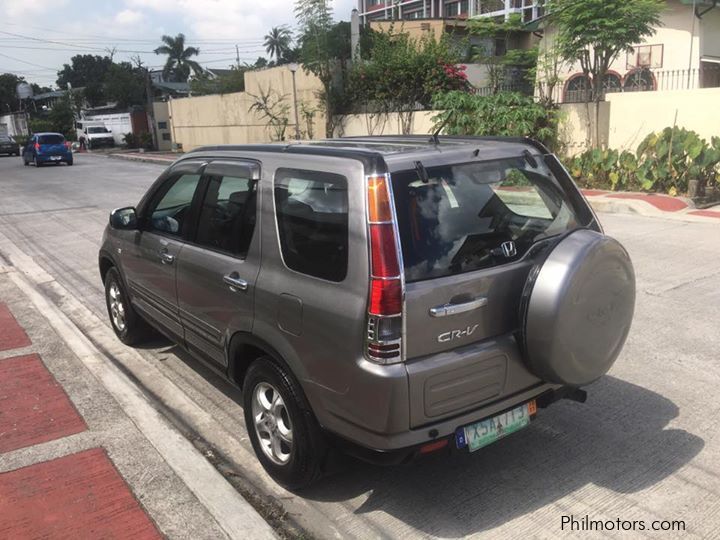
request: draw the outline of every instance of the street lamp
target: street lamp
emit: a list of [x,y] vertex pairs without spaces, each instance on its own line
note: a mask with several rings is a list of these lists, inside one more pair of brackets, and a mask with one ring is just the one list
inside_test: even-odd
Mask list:
[[296,72],[299,67],[297,63],[290,63],[288,67],[292,74],[293,100],[293,105],[295,120],[295,136],[296,140],[300,140],[300,133],[298,111],[298,107],[296,85]]

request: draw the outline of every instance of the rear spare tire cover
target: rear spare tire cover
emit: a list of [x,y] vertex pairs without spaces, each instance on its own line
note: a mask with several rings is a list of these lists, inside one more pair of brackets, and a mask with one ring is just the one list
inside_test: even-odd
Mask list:
[[523,331],[525,358],[529,368],[536,376],[548,382],[576,386],[587,384],[604,375],[616,360],[625,342],[632,322],[635,300],[635,278],[632,264],[626,251],[618,241],[593,231],[582,229],[572,233],[559,242],[536,271],[531,272],[524,302]]

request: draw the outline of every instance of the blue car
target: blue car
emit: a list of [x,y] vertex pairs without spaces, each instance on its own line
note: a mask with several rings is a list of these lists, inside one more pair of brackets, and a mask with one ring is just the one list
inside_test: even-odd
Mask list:
[[35,133],[28,141],[23,150],[23,162],[26,167],[32,162],[37,167],[47,163],[56,163],[64,162],[69,165],[73,165],[73,156],[70,142],[66,141],[63,135],[58,133]]

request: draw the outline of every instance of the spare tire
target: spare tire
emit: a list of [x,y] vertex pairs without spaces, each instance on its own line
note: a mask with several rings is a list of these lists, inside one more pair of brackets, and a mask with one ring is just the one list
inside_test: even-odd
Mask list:
[[548,382],[574,386],[586,385],[607,373],[617,358],[629,333],[635,305],[635,277],[633,267],[627,252],[619,242],[595,231],[581,229],[569,234],[556,245],[541,264],[531,271],[525,288],[521,311],[523,351],[528,368],[538,377]]

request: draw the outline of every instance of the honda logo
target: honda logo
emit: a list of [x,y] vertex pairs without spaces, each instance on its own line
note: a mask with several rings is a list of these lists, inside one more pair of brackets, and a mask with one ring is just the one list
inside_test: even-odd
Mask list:
[[504,256],[507,258],[511,258],[517,255],[516,247],[513,241],[508,241],[501,244],[501,248]]

